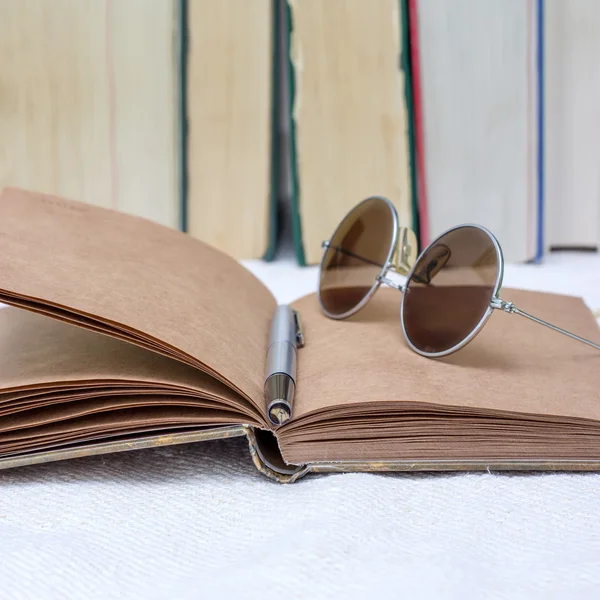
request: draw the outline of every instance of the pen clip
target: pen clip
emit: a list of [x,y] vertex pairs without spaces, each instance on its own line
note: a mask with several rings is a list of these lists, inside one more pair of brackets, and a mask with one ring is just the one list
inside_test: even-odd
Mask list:
[[296,334],[296,342],[299,349],[305,345],[305,341],[302,323],[299,313],[295,310],[293,310],[295,324]]

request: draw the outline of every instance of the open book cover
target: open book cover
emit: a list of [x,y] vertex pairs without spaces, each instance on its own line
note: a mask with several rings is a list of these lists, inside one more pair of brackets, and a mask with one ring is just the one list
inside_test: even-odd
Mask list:
[[[471,344],[444,359],[427,359],[411,351],[404,342],[399,321],[399,292],[382,289],[362,312],[343,322],[324,317],[314,293],[293,303],[303,322],[305,344],[298,352],[297,390],[292,420],[274,427],[266,416],[264,389],[268,333],[277,302],[267,288],[237,261],[190,236],[138,217],[55,197],[7,187],[0,196],[0,302],[10,306],[0,309],[0,467],[6,468],[75,457],[234,436],[247,436],[254,464],[270,478],[288,483],[311,471],[446,470],[501,469],[586,470],[600,469],[600,360],[597,351],[546,329],[499,311]],[[579,297],[504,289],[504,295],[542,318],[599,342],[600,332],[595,318]]]

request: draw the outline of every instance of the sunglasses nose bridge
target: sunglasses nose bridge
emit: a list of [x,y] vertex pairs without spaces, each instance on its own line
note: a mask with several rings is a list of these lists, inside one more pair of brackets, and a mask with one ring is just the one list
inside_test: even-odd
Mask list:
[[412,229],[405,227],[399,227],[396,243],[392,255],[392,267],[395,272],[404,275],[408,275],[412,267],[415,263],[418,257],[418,245],[416,235]]
[[396,272],[396,267],[392,262],[388,262],[384,267],[381,273],[377,276],[377,280],[381,285],[386,285],[402,292],[406,291],[405,290],[405,286],[400,283],[389,278],[387,275],[389,271]]

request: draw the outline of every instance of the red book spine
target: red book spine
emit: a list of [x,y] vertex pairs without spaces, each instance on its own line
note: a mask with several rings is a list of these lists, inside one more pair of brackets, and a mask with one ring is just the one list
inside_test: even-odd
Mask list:
[[419,46],[418,15],[417,8],[418,0],[408,0],[409,33],[410,41],[410,52],[414,116],[415,148],[417,172],[417,187],[419,214],[419,230],[421,246],[423,249],[429,242],[429,230],[427,200],[425,162],[425,148],[423,124],[423,114]]

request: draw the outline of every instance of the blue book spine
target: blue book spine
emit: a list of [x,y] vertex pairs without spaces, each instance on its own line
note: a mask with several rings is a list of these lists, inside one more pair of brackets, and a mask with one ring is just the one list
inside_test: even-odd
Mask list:
[[544,0],[537,0],[537,49],[536,53],[537,63],[537,86],[538,90],[537,97],[537,177],[538,181],[537,208],[538,217],[537,228],[537,244],[535,261],[540,263],[544,254],[544,6]]

